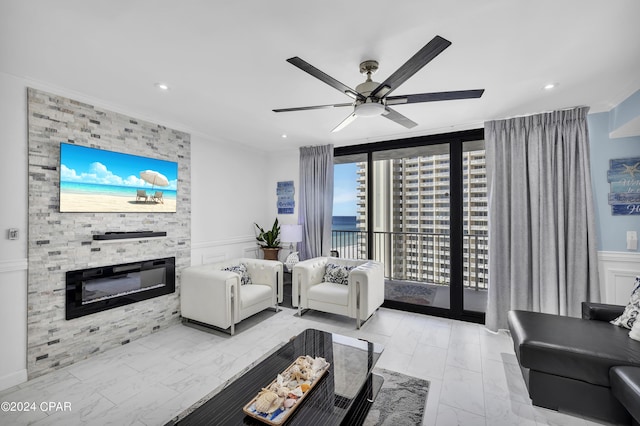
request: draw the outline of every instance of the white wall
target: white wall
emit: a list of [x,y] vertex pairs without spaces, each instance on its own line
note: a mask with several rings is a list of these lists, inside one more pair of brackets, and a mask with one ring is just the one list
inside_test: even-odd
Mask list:
[[[150,117],[143,111],[133,111],[57,87],[0,73],[0,142],[1,146],[0,165],[0,178],[3,183],[3,198],[0,213],[0,343],[0,391],[26,380],[27,286],[28,173],[27,146],[27,87],[34,87],[187,132],[191,134],[192,218],[192,263],[219,256],[226,258],[255,253],[253,222],[264,223],[272,222],[275,215],[270,203],[275,206],[275,183],[271,185],[270,163],[265,153],[216,139],[214,135],[206,136],[157,117]],[[19,228],[20,239],[16,241],[7,240],[7,228]]]
[[[0,181],[3,187],[3,198],[0,213],[0,343],[0,389],[6,388],[26,380],[26,348],[27,242],[28,217],[27,212],[27,123],[26,88],[19,79],[0,73],[0,114],[2,124],[0,128],[0,143],[2,154],[0,158]],[[8,240],[7,235],[8,228],[17,228],[19,232],[19,240]]]
[[636,93],[608,112],[590,114],[587,116],[591,153],[590,157],[598,239],[598,265],[600,278],[601,300],[606,303],[624,304],[628,302],[635,276],[640,274],[640,252],[626,249],[626,231],[640,231],[640,215],[613,215],[608,200],[610,185],[607,180],[607,174],[610,159],[635,157],[640,155],[640,136],[617,138],[611,138],[611,124],[615,127],[620,105],[624,105],[623,110],[627,121],[640,113],[640,91]]
[[[265,181],[267,196],[266,204],[267,208],[267,218],[262,226],[271,226],[276,216],[280,224],[298,224],[299,202],[299,148],[289,150],[273,153],[268,155],[269,172]],[[295,201],[294,214],[277,214],[277,200],[276,189],[278,181],[293,181],[295,193],[294,198]],[[282,243],[286,248],[279,253],[279,260],[284,261],[289,253],[288,244]]]
[[[263,227],[270,227],[277,216],[280,224],[298,224],[299,190],[299,148],[265,154],[254,150],[217,143],[208,138],[192,134],[191,142],[192,152],[192,258],[192,264],[210,263],[234,257],[262,257],[261,252],[256,247],[254,221]],[[276,190],[278,181],[294,181],[295,197],[295,205],[294,214],[277,214],[277,197]],[[284,261],[289,252],[286,248],[280,252],[279,258]]]
[[257,257],[254,227],[253,222],[262,224],[273,221],[273,217],[265,207],[268,197],[265,181],[270,166],[265,159],[265,153],[249,148],[218,141],[214,139],[191,133],[192,164],[192,264],[209,263],[235,257]]

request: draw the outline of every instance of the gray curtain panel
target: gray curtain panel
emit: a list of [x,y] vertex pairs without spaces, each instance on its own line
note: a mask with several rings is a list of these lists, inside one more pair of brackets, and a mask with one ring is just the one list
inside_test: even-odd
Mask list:
[[489,208],[489,281],[486,327],[494,331],[507,328],[507,311],[517,309],[579,317],[581,301],[600,301],[598,278],[594,207],[591,182],[588,133],[586,119],[588,108],[584,107],[523,117],[486,122],[485,129]]
[[299,221],[302,225],[303,234],[300,253],[301,260],[322,256],[327,256],[331,249],[331,237],[334,177],[333,145],[300,147]]

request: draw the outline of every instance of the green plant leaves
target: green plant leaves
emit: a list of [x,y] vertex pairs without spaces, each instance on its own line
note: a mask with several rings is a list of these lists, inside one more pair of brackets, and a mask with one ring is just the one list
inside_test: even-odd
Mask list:
[[254,223],[259,232],[258,236],[256,238],[259,244],[264,247],[271,248],[280,248],[280,239],[279,241],[280,233],[280,228],[277,217],[272,227],[269,231],[266,231],[260,226],[256,223]]

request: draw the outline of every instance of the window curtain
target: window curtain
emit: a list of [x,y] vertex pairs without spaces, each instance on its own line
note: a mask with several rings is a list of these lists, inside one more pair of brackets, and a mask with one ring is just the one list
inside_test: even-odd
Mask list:
[[589,141],[586,119],[588,107],[573,109],[503,120],[485,122],[485,130],[489,209],[489,283],[486,328],[495,331],[506,328],[508,310],[517,309],[579,317],[581,301],[600,301],[598,278],[594,207],[590,174]]
[[316,257],[329,255],[331,248],[332,219],[334,176],[333,145],[300,147],[300,158],[299,221],[302,225],[303,236],[300,253],[301,259],[308,259]]

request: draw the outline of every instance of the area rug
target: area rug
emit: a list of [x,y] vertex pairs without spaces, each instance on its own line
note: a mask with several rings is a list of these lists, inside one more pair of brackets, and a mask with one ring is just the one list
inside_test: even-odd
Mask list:
[[[437,287],[433,285],[417,282],[387,280],[385,284],[385,299],[387,300],[407,303],[419,305],[432,305],[436,297]],[[283,301],[280,305],[281,307],[294,308],[292,304],[292,298],[291,275],[286,273],[283,288]]]
[[385,425],[402,426],[413,426],[422,424],[429,388],[429,381],[401,374],[397,372],[375,368],[374,373],[381,375],[384,379],[384,383],[373,404],[362,426],[381,426]]
[[432,285],[417,282],[399,281],[387,281],[385,285],[385,300],[409,303],[419,305],[432,305],[436,295],[437,288]]

